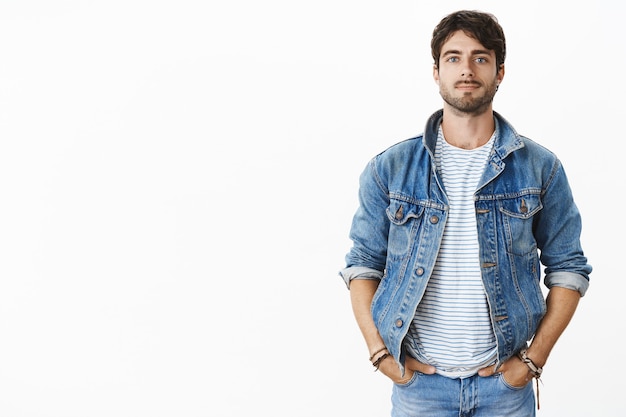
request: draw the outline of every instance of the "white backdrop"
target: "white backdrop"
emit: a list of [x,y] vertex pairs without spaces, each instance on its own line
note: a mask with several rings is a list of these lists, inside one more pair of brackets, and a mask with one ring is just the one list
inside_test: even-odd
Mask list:
[[356,203],[357,178],[368,159],[391,144],[420,133],[427,117],[442,105],[432,75],[429,45],[432,29],[443,15],[463,7],[493,12],[504,27],[508,42],[507,73],[494,105],[522,133],[553,149],[563,161],[584,219],[583,245],[594,269],[591,286],[574,319],[556,347],[544,373],[540,417],[625,416],[619,379],[626,371],[618,335],[624,334],[623,235],[623,182],[625,63],[620,6],[609,0],[576,3],[476,1],[233,1],[155,0],[63,1],[1,0],[0,9],[0,415],[9,417],[194,416],[388,416],[390,385],[382,375],[373,373],[349,306],[349,295],[337,273],[350,246],[347,234]]

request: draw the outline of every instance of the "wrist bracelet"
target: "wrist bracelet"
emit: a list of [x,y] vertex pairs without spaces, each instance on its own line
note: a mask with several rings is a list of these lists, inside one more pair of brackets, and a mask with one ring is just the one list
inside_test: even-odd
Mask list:
[[373,366],[375,367],[375,372],[379,370],[380,364],[384,359],[390,356],[391,355],[387,352],[386,352],[373,362]]
[[542,368],[535,365],[533,361],[529,358],[527,356],[527,351],[528,350],[524,349],[518,353],[518,356],[522,362],[526,364],[535,378],[539,379],[541,376],[543,370]]
[[383,347],[376,351],[370,356],[369,360],[372,361],[373,358],[378,354],[386,350],[387,350],[387,348],[383,346]]

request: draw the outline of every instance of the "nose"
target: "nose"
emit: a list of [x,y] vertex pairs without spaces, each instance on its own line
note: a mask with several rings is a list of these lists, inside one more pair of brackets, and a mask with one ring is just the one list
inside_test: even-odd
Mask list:
[[474,74],[473,70],[469,67],[465,67],[462,71],[461,75],[464,77],[473,77],[474,75]]
[[475,75],[470,61],[466,61],[462,68],[462,70],[461,75],[464,77],[472,77]]

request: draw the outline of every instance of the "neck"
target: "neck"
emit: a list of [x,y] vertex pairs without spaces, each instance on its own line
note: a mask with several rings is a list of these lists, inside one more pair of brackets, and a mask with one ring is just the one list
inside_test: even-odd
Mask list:
[[491,108],[480,114],[464,114],[444,108],[442,127],[444,136],[447,142],[456,147],[464,149],[475,149],[487,143],[493,134],[495,127],[493,112]]

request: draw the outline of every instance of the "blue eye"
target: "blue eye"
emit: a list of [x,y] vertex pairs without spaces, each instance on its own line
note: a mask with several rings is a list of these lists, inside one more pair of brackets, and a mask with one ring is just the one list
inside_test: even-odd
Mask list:
[[450,62],[457,62],[460,60],[456,57],[449,57],[447,61]]
[[487,62],[486,58],[480,57],[478,58],[476,58],[476,62],[481,63],[485,63]]

